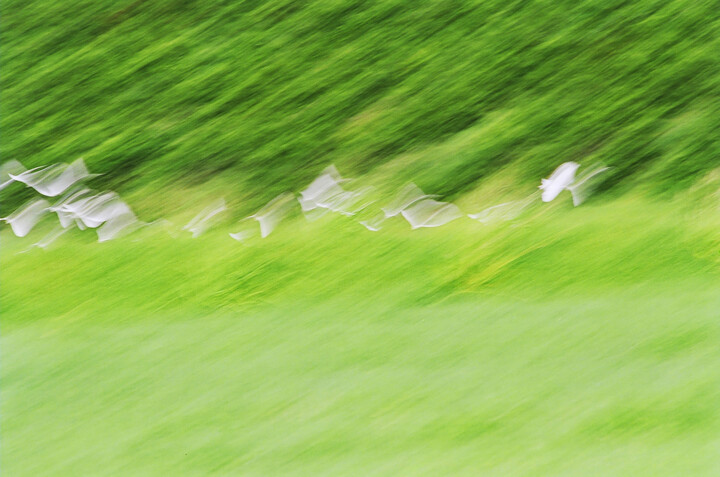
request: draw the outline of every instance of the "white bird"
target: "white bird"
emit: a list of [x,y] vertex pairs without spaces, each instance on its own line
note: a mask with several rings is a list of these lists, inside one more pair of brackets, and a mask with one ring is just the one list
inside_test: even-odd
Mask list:
[[407,183],[399,192],[391,203],[387,206],[382,208],[386,218],[394,217],[400,214],[408,207],[415,203],[424,199],[429,199],[436,198],[439,196],[425,194],[420,188],[413,183]]
[[22,182],[31,187],[41,194],[50,197],[57,196],[79,181],[91,177],[97,176],[97,174],[90,174],[81,158],[70,164],[58,164],[47,167],[37,168],[26,171],[19,174],[9,174],[10,178],[16,181]]
[[6,187],[16,180],[10,176],[21,174],[27,170],[19,161],[15,160],[11,160],[4,163],[0,166],[0,191]]
[[63,228],[67,228],[80,220],[75,212],[81,208],[77,206],[77,201],[84,199],[84,204],[93,197],[86,197],[92,192],[88,189],[79,189],[68,192],[54,205],[49,208],[50,211],[57,214],[60,224]]
[[438,227],[463,216],[459,208],[454,204],[446,202],[441,202],[430,199],[424,199],[402,210],[401,214],[410,224],[412,229],[424,227]]
[[568,162],[560,165],[552,174],[548,179],[542,179],[539,188],[543,190],[542,199],[545,203],[553,200],[564,190],[568,190],[572,193],[574,207],[580,205],[585,199],[591,189],[595,184],[588,181],[598,174],[608,170],[608,167],[598,166],[587,173],[580,179],[576,180],[576,174],[579,164],[572,162]]
[[46,212],[47,214],[50,203],[43,199],[38,199],[22,207],[9,216],[1,219],[10,225],[15,235],[19,237],[23,237],[27,235]]
[[92,228],[96,228],[109,221],[120,216],[129,214],[134,215],[130,207],[123,201],[119,197],[115,192],[108,192],[97,196],[92,200],[81,210],[76,213],[78,217],[86,227]]
[[319,207],[324,207],[321,204],[325,203],[334,197],[346,191],[339,184],[348,180],[342,179],[334,166],[329,166],[307,188],[300,193],[299,201],[304,212],[312,210]]
[[543,190],[542,197],[543,202],[549,202],[554,199],[574,181],[576,172],[579,167],[579,164],[572,162],[567,162],[560,165],[551,175],[548,179],[542,179],[539,188]]
[[226,210],[227,208],[224,199],[218,199],[209,206],[204,209],[191,220],[188,224],[183,227],[183,230],[189,230],[193,235],[194,239],[203,233],[217,221],[217,215]]

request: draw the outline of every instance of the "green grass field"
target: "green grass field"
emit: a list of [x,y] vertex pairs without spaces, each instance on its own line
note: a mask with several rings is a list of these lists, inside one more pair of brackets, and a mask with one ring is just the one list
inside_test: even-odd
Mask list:
[[[4,0],[0,6],[0,162],[16,159],[29,168],[84,158],[94,177],[91,188],[116,190],[144,222],[166,217],[179,227],[214,200],[224,196],[230,209],[218,226],[196,240],[151,227],[110,243],[97,243],[93,230],[67,232],[50,250],[26,249],[52,227],[48,219],[24,239],[15,238],[4,224],[0,236],[0,471],[9,476],[275,475],[720,476],[720,60],[720,7],[711,0],[440,0],[429,2],[402,0],[78,0]],[[237,243],[228,237],[243,219],[282,192],[298,193],[330,163],[358,187],[374,185],[379,207],[408,180],[471,213],[536,192],[541,179],[567,161],[611,166],[588,201],[574,209],[567,191],[550,204],[535,203],[514,221],[485,225],[464,218],[438,229],[411,230],[400,218],[374,234],[344,216],[307,222],[296,209],[267,239]],[[0,192],[0,216],[5,217],[36,193],[15,183]]]
[[492,226],[460,221],[439,230],[410,231],[401,223],[376,235],[341,217],[307,224],[297,217],[265,240],[242,245],[228,238],[223,226],[198,239],[170,238],[157,229],[101,245],[79,232],[51,250],[15,254],[23,241],[3,235],[2,462],[7,475],[715,475],[719,471],[720,353],[718,230],[709,209],[703,222],[679,205],[624,199],[573,209],[565,203],[540,206],[514,222]]

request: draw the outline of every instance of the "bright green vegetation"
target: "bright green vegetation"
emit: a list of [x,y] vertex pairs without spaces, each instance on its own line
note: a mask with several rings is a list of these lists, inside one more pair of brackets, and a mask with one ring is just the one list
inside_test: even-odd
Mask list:
[[[164,217],[182,225],[210,201],[225,196],[232,211],[221,225],[196,240],[149,228],[115,242],[97,244],[93,231],[67,233],[52,250],[22,252],[51,226],[47,221],[24,240],[1,231],[0,470],[7,475],[533,475],[718,475],[720,471],[720,208],[720,99],[720,10],[713,1],[477,1],[94,1],[63,2],[6,0],[0,4],[0,161],[16,158],[29,167],[84,157],[92,172],[103,172],[92,187],[117,189],[144,221]],[[299,191],[330,162],[385,199],[408,179],[471,212],[528,194],[562,161],[613,165],[597,196],[574,209],[566,192],[552,204],[537,203],[515,221],[487,226],[463,218],[437,230],[412,231],[399,219],[376,234],[341,216],[307,223],[297,211],[268,238],[240,244],[227,237],[237,221],[283,190]],[[32,193],[16,184],[0,194],[2,216]]]
[[3,135],[0,156],[36,165],[84,157],[93,170],[107,173],[107,185],[123,189],[155,179],[167,184],[182,176],[200,182],[222,170],[235,182],[235,193],[250,188],[256,205],[285,189],[299,190],[322,166],[333,162],[352,177],[396,161],[413,164],[395,171],[396,180],[415,179],[422,188],[453,197],[474,187],[485,175],[511,163],[520,164],[521,179],[535,182],[563,161],[603,162],[615,167],[610,185],[635,174],[632,184],[649,181],[661,189],[679,180],[682,187],[718,164],[720,119],[720,61],[720,10],[714,2],[674,0],[490,1],[435,1],[418,5],[402,0],[295,1],[92,0],[65,2],[7,0],[2,4],[3,101],[0,118]]
[[3,285],[3,465],[9,475],[682,475],[716,475],[720,445],[720,346],[718,251],[720,215],[707,208],[700,222],[693,207],[626,199],[574,209],[567,202],[536,208],[514,223],[487,227],[461,220],[442,229],[410,232],[400,221],[377,235],[342,217],[308,224],[296,217],[267,238],[242,245],[227,238],[225,225],[197,239],[170,238],[158,229],[102,245],[79,233],[61,242],[54,250],[12,255],[25,244],[4,236]]

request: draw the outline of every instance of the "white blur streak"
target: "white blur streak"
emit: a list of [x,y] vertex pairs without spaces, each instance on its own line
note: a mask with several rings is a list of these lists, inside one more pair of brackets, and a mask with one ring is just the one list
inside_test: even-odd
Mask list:
[[227,210],[226,204],[224,199],[219,199],[204,209],[191,220],[188,224],[183,227],[183,230],[186,230],[192,233],[193,238],[198,237],[214,224],[217,220],[217,215],[226,210]]
[[598,165],[573,182],[568,188],[572,195],[574,206],[579,206],[590,194],[600,181],[598,179],[598,175],[609,170],[609,167],[601,166]]
[[68,228],[64,228],[61,226],[56,226],[53,230],[40,240],[36,243],[33,246],[45,249],[50,245],[62,235],[70,229]]
[[438,197],[437,195],[430,195],[426,194],[417,186],[413,183],[407,183],[398,193],[393,201],[388,205],[382,208],[386,218],[397,216],[402,213],[402,212],[413,204],[424,199],[430,199]]
[[519,216],[525,208],[527,208],[535,199],[538,193],[534,193],[524,199],[520,200],[512,201],[496,205],[485,209],[475,214],[468,214],[469,218],[476,220],[484,224],[491,223],[497,221],[507,221],[512,220]]
[[17,175],[21,174],[27,170],[19,161],[15,160],[11,160],[4,163],[0,166],[0,191],[6,187],[16,180],[11,177],[11,175]]
[[90,174],[87,169],[82,159],[78,159],[70,164],[58,164],[47,167],[33,169],[17,174],[9,174],[10,178],[16,181],[22,182],[31,187],[41,194],[50,197],[54,197],[60,194],[66,190],[72,185],[84,179],[98,175],[96,174]]
[[548,179],[542,179],[541,184],[539,188],[543,190],[542,199],[545,202],[549,202],[555,199],[563,190],[567,190],[571,192],[574,206],[578,206],[585,200],[592,190],[598,183],[597,176],[610,168],[600,165],[596,166],[579,178],[575,178],[579,166],[576,162],[567,162],[560,165],[552,174]]
[[259,221],[261,232],[261,237],[264,238],[268,236],[282,219],[286,216],[292,206],[295,197],[289,193],[283,193],[272,200],[256,213],[248,218]]
[[424,227],[438,227],[463,216],[463,214],[455,204],[445,202],[441,202],[430,199],[424,199],[401,211],[402,216],[408,221],[413,229]]
[[386,218],[384,212],[379,212],[379,213],[367,220],[361,221],[359,223],[369,230],[375,232],[379,231],[382,227],[382,223],[384,222]]
[[119,198],[119,196],[113,192],[108,192],[98,196],[87,205],[84,209],[77,213],[78,217],[86,227],[92,228],[96,228],[107,222],[124,215],[133,214],[129,206]]
[[560,165],[551,175],[548,179],[542,179],[539,188],[543,190],[542,195],[543,202],[549,202],[554,199],[574,181],[576,172],[579,166],[576,162],[568,162]]
[[9,216],[1,219],[10,225],[15,235],[19,237],[23,237],[27,235],[41,218],[43,214],[47,213],[50,205],[45,199],[40,199],[30,203],[19,209]]
[[235,233],[229,233],[230,237],[237,241],[241,241],[241,242],[250,238],[254,235],[254,231],[249,228],[245,228]]
[[301,192],[298,201],[300,202],[303,212],[307,212],[315,209],[319,207],[327,208],[320,204],[325,204],[332,198],[346,191],[339,184],[344,181],[339,174],[334,166],[330,166],[305,189]]
[[375,189],[372,187],[366,187],[356,191],[344,191],[331,197],[324,202],[317,204],[321,207],[346,216],[354,216],[374,202],[367,199],[368,194]]
[[98,242],[105,242],[126,234],[142,225],[131,211],[114,216],[97,229]]

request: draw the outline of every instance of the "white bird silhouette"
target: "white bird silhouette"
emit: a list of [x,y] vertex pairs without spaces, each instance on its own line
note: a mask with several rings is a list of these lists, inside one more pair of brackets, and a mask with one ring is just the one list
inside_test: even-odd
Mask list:
[[81,210],[83,205],[92,199],[92,196],[88,197],[91,191],[88,189],[71,189],[54,205],[49,208],[50,211],[57,214],[60,224],[63,228],[67,228],[79,221],[77,211]]
[[217,215],[226,210],[227,210],[225,201],[221,198],[212,203],[212,204],[204,209],[191,220],[188,224],[183,227],[183,230],[189,230],[193,235],[194,239],[203,233],[217,221]]
[[584,201],[592,187],[595,185],[590,179],[609,169],[608,167],[598,166],[587,173],[580,179],[576,180],[575,176],[580,164],[573,162],[567,162],[560,165],[552,174],[548,179],[542,179],[539,188],[543,190],[542,199],[545,203],[553,200],[564,190],[569,190],[572,194],[574,206],[578,206]]
[[420,188],[413,183],[407,183],[398,193],[393,201],[387,206],[382,208],[386,218],[394,217],[400,214],[408,207],[415,203],[424,199],[431,199],[436,198],[439,196],[425,194]]
[[50,203],[43,199],[38,199],[22,207],[9,216],[1,219],[10,225],[15,235],[19,237],[23,237],[27,235],[46,212],[47,214]]
[[17,175],[21,174],[27,170],[19,161],[15,160],[11,160],[4,163],[0,167],[0,191],[6,187],[16,180],[11,177],[11,175]]
[[115,192],[107,192],[97,196],[86,205],[83,209],[76,213],[78,217],[86,227],[92,228],[96,228],[109,221],[120,216],[129,214],[134,215],[130,207],[123,201],[119,197]]
[[545,202],[549,202],[554,199],[574,181],[576,172],[580,165],[572,161],[560,165],[551,175],[548,179],[542,179],[539,188],[543,190],[542,199]]
[[70,164],[60,164],[28,170],[19,174],[9,174],[10,178],[16,181],[22,182],[31,187],[41,194],[50,197],[57,196],[66,190],[72,185],[84,179],[96,176],[99,174],[90,174],[85,166],[84,161],[80,158]]
[[402,210],[401,214],[410,224],[412,229],[424,227],[438,227],[463,216],[459,208],[454,204],[446,202],[441,202],[430,199],[424,199]]
[[325,204],[334,197],[346,192],[340,185],[341,181],[346,183],[347,179],[342,179],[334,166],[331,165],[327,168],[304,190],[300,194],[299,201],[304,212],[310,211],[319,207],[324,208],[321,204]]

